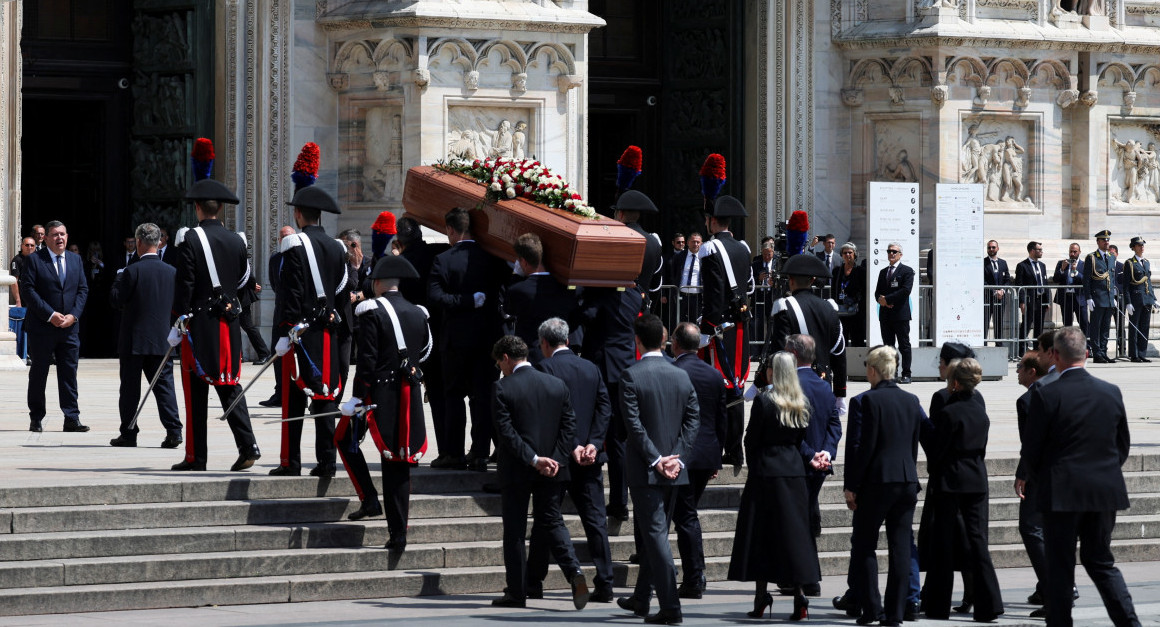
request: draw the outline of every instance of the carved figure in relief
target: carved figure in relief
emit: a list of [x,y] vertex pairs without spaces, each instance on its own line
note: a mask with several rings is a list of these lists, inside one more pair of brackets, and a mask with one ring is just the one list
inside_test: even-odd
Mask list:
[[516,124],[513,136],[513,157],[518,160],[525,159],[527,139],[526,135],[527,125],[526,121],[521,121]]
[[448,154],[452,157],[470,161],[478,158],[478,154],[476,150],[476,136],[474,131],[469,129],[461,131],[459,138],[452,141],[449,147]]
[[908,154],[906,150],[900,150],[895,163],[885,163],[879,176],[880,180],[895,182],[918,182],[917,174],[913,166],[908,159]]
[[1025,149],[1017,144],[1013,136],[1007,136],[1002,151],[1002,163],[1004,194],[1000,199],[1021,202],[1026,198],[1023,191],[1023,156]]
[[1122,190],[1118,197],[1113,193],[1113,198],[1129,204],[1136,198],[1137,190],[1137,183],[1139,179],[1139,170],[1141,163],[1141,143],[1130,139],[1123,143],[1113,138],[1113,142],[1123,174],[1123,181]]
[[1160,202],[1160,159],[1155,142],[1149,142],[1147,151],[1140,151],[1141,160],[1141,174],[1140,179],[1141,183],[1150,194],[1152,202]]
[[1081,15],[1098,16],[1102,16],[1106,15],[1105,0],[1081,0],[1078,4],[1078,11]]
[[994,152],[994,147],[985,146],[981,143],[980,138],[995,135],[995,132],[979,133],[979,123],[975,122],[969,126],[967,131],[968,137],[962,147],[962,153],[960,159],[961,174],[960,179],[962,183],[987,184],[988,158],[987,148],[991,148],[990,152]]
[[493,138],[492,147],[488,155],[491,158],[512,158],[514,151],[514,143],[511,124],[509,120],[502,120],[496,131],[490,131],[484,130],[483,133],[491,133]]
[[918,8],[927,9],[936,7],[958,9],[958,0],[921,0]]

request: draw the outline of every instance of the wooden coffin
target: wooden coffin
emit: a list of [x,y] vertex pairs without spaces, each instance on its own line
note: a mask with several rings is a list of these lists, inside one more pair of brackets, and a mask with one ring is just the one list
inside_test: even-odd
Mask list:
[[445,214],[456,206],[472,210],[472,229],[475,239],[490,253],[511,262],[517,259],[512,245],[518,236],[529,232],[536,233],[543,242],[545,268],[563,282],[572,286],[630,287],[641,270],[646,242],[643,236],[617,221],[608,218],[592,219],[520,198],[490,202],[485,200],[486,187],[463,175],[444,171],[431,166],[419,166],[408,170],[403,199],[406,215],[428,227],[443,232]]

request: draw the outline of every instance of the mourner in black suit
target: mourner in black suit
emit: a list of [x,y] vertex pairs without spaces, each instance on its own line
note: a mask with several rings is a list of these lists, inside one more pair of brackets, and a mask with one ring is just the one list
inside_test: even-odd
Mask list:
[[[536,367],[541,371],[562,380],[568,388],[576,421],[576,436],[568,464],[569,479],[563,484],[578,513],[585,532],[589,554],[596,568],[592,601],[608,603],[613,600],[613,570],[607,528],[606,510],[601,469],[607,458],[604,450],[611,414],[611,403],[599,369],[592,363],[581,358],[568,348],[569,326],[561,318],[549,318],[540,325],[537,335],[541,351],[545,356]],[[527,573],[529,598],[542,597],[542,582],[547,573],[549,552],[546,544],[550,539],[539,533],[534,528],[529,547]]]
[[175,267],[176,265],[176,245],[170,245],[169,233],[167,229],[163,227],[159,227],[161,232],[161,238],[158,247],[157,256],[165,263]]
[[1121,467],[1129,455],[1130,437],[1120,388],[1094,377],[1084,369],[1086,346],[1081,330],[1067,326],[1055,334],[1053,343],[1061,373],[1057,382],[1033,389],[1021,456],[1028,473],[1028,482],[1036,484],[1036,500],[1043,515],[1048,572],[1046,603],[1048,624],[1070,626],[1077,537],[1080,543],[1080,559],[1103,600],[1112,622],[1117,625],[1139,625],[1134,607],[1120,571],[1115,566],[1110,546],[1117,510],[1128,509],[1129,501]]
[[[501,334],[499,291],[511,272],[503,261],[489,254],[472,237],[470,212],[456,208],[445,216],[446,232],[452,247],[434,258],[428,282],[429,305],[440,310],[440,329],[436,335],[442,359],[447,446],[440,453],[449,457],[451,466],[485,471],[491,448],[492,433],[489,398],[497,373],[489,356],[491,347]],[[467,418],[464,398],[469,399],[471,419],[471,446],[468,457],[464,455]]]
[[[270,288],[276,296],[278,292],[282,263],[281,242],[288,236],[295,234],[295,229],[289,225],[281,227],[279,231],[279,250],[274,252],[271,256],[268,263],[268,280]],[[283,362],[281,356],[275,356],[273,367],[275,379],[275,387],[272,396],[268,399],[259,401],[259,405],[266,407],[282,407],[283,371]],[[286,336],[287,330],[275,324],[271,327],[269,347],[276,346],[279,339]]]
[[[821,535],[820,507],[818,497],[826,477],[833,474],[832,464],[837,455],[837,446],[842,434],[840,408],[831,386],[819,377],[812,367],[816,350],[812,335],[794,334],[786,338],[784,350],[795,356],[799,383],[810,404],[810,420],[799,449],[806,472],[806,480],[810,498],[809,505],[810,529],[815,538]],[[809,592],[817,586],[807,586]],[[803,582],[810,585],[817,582]]]
[[[263,338],[252,315],[251,310],[252,305],[259,300],[259,294],[262,289],[262,285],[258,283],[252,272],[249,281],[239,292],[239,298],[242,308],[242,312],[239,318],[239,324],[249,340],[254,352],[254,365],[264,364],[270,354],[270,350]],[[245,234],[239,231],[239,235]]]
[[[295,221],[302,233],[283,238],[280,246],[282,265],[275,305],[274,323],[288,335],[278,340],[274,352],[283,357],[293,349],[292,359],[283,361],[283,419],[306,416],[308,400],[310,415],[336,412],[349,363],[349,352],[344,357],[341,350],[343,326],[350,302],[345,246],[327,234],[319,223],[322,212],[341,214],[336,201],[320,187],[308,186],[297,191],[291,201]],[[335,416],[314,418],[316,467],[311,470],[312,476],[333,477],[336,469]],[[295,476],[301,474],[301,441],[304,419],[282,422],[280,465],[269,472],[277,476]]]
[[[897,625],[902,622],[907,601],[907,579],[911,571],[912,521],[917,498],[918,480],[916,464],[920,427],[925,415],[916,397],[901,390],[892,378],[896,368],[897,352],[891,347],[881,346],[871,350],[867,357],[867,378],[873,388],[853,398],[850,404],[850,424],[860,423],[860,430],[848,429],[844,483],[847,507],[854,511],[851,556],[852,587],[859,602],[863,621],[880,620],[883,625]],[[885,603],[880,596],[878,585],[878,567],[875,554],[879,533],[885,521],[889,561]]]
[[1088,254],[1083,263],[1083,291],[1087,298],[1087,308],[1089,316],[1087,335],[1093,361],[1097,363],[1110,363],[1107,353],[1107,347],[1110,323],[1115,312],[1119,282],[1117,278],[1116,256],[1109,251],[1110,232],[1106,229],[1096,234],[1098,250]]
[[866,323],[865,298],[867,287],[867,270],[865,262],[857,264],[857,246],[851,242],[847,242],[840,249],[843,264],[833,270],[831,278],[831,293],[838,308],[839,317],[844,335],[848,346],[866,346]]
[[140,385],[142,374],[148,379],[159,373],[152,391],[161,422],[166,431],[166,436],[161,444],[162,448],[176,448],[183,440],[175,393],[171,361],[165,357],[170,350],[166,340],[169,329],[168,316],[172,308],[176,269],[162,261],[156,252],[161,230],[154,224],[146,223],[137,227],[135,234],[139,260],[119,273],[110,290],[110,304],[122,310],[118,349],[120,373],[119,408],[121,423],[119,436],[110,442],[112,446],[135,446],[139,429],[133,420],[140,398]]
[[685,372],[667,361],[663,353],[664,330],[660,318],[647,313],[634,322],[635,341],[642,358],[621,373],[618,401],[628,434],[628,451],[625,468],[634,506],[634,519],[639,527],[641,539],[638,548],[640,568],[633,596],[617,600],[620,606],[641,616],[647,616],[652,592],[655,588],[660,609],[657,614],[646,617],[653,624],[674,624],[682,621],[675,571],[668,534],[677,486],[688,484],[690,478],[682,460],[691,452],[698,427],[700,410],[694,386]]
[[1130,322],[1130,330],[1128,334],[1128,354],[1131,362],[1146,363],[1151,361],[1145,357],[1147,351],[1151,311],[1156,302],[1154,291],[1150,279],[1150,262],[1143,257],[1145,241],[1140,237],[1134,237],[1131,241],[1131,247],[1134,253],[1124,264],[1124,273],[1123,286],[1125,306],[1125,312]]
[[[717,197],[712,208],[712,215],[706,216],[706,225],[713,238],[698,252],[702,265],[703,304],[701,315],[701,332],[713,336],[705,352],[710,362],[724,376],[726,387],[727,402],[731,403],[742,396],[750,367],[750,352],[747,324],[752,314],[749,310],[749,296],[755,289],[750,263],[750,249],[744,241],[735,239],[729,229],[732,219],[746,217],[747,213],[739,200],[727,195]],[[742,403],[736,403],[729,409],[727,429],[719,435],[726,453],[725,462],[736,467],[743,462],[744,407]]]
[[809,500],[804,468],[799,453],[810,417],[810,406],[798,382],[795,357],[783,350],[769,359],[766,377],[772,384],[754,399],[745,440],[749,469],[739,509],[728,579],[755,582],[754,610],[747,615],[758,619],[772,603],[772,597],[766,590],[769,581],[780,582],[791,589],[794,596],[794,609],[788,620],[798,621],[808,618],[808,604],[803,587],[821,580],[816,548],[810,531]]
[[[1036,485],[1027,483],[1028,471],[1022,457],[1018,463],[1015,475],[1014,491],[1020,499],[1018,525],[1020,536],[1037,579],[1035,591],[1028,601],[1041,605],[1045,594],[1048,575],[1043,530],[1043,519],[1034,498]],[[1029,419],[1031,392],[1040,385],[1048,383],[1048,370],[1053,364],[1054,347],[1047,349],[1042,348],[1038,351],[1030,351],[1024,354],[1017,368],[1018,382],[1028,390],[1016,400],[1017,423],[1021,443],[1024,439]],[[1047,612],[1041,608],[1032,612],[1032,617],[1043,617]],[[1058,373],[1052,373],[1051,381],[1058,378]]]
[[[931,534],[931,546],[940,557],[925,563],[927,574],[923,598],[926,615],[931,618],[948,619],[950,613],[954,566],[953,556],[959,543],[965,543],[965,561],[973,586],[974,620],[988,623],[1004,612],[1001,595],[988,547],[988,479],[984,460],[989,430],[989,419],[984,408],[971,399],[981,378],[981,366],[971,356],[958,361],[946,374],[950,395],[947,403],[931,419],[934,427],[930,445],[925,447],[930,465],[927,495],[923,509],[932,508],[932,525],[922,527],[922,533]],[[962,539],[957,532],[959,516],[963,524]]]
[[575,609],[582,609],[588,601],[589,591],[560,511],[564,482],[569,479],[568,463],[576,444],[576,422],[567,385],[554,376],[538,371],[527,362],[527,345],[516,336],[503,336],[494,346],[491,355],[505,377],[494,383],[492,414],[497,444],[497,472],[502,491],[503,549],[507,585],[503,597],[493,601],[493,605],[504,607],[523,607],[526,601],[526,571],[525,544],[529,499],[532,505],[533,527],[537,529],[572,587]]
[[888,266],[882,269],[879,274],[874,295],[879,305],[879,321],[883,344],[891,346],[897,345],[901,358],[901,376],[897,383],[908,384],[911,380],[911,355],[910,332],[911,311],[910,298],[914,283],[915,274],[913,269],[901,263],[902,248],[900,244],[893,242],[887,245]]
[[582,296],[581,312],[584,334],[583,357],[593,362],[601,369],[613,406],[610,435],[607,439],[609,497],[607,511],[609,516],[625,522],[628,518],[628,493],[625,475],[626,437],[624,422],[621,418],[618,387],[622,371],[636,359],[633,325],[638,316],[649,309],[649,294],[659,289],[662,277],[661,243],[659,237],[644,230],[638,221],[642,213],[658,214],[658,209],[646,195],[636,190],[628,190],[618,197],[613,208],[615,218],[645,238],[646,244],[641,269],[634,286],[620,290],[612,288],[588,288]]
[[29,431],[43,432],[42,422],[46,414],[45,389],[50,363],[55,359],[59,403],[64,419],[64,432],[86,432],[90,428],[80,423],[77,390],[77,372],[79,353],[79,320],[86,306],[89,290],[80,256],[67,251],[68,233],[64,224],[55,220],[46,224],[46,246],[26,257],[20,280],[20,289],[24,305],[27,309],[24,325],[28,338],[28,352],[31,362],[28,377],[27,400],[30,419]]
[[703,291],[702,266],[699,254],[702,244],[701,233],[691,232],[687,239],[688,244],[685,250],[672,254],[666,274],[665,284],[675,287],[670,298],[679,301],[674,305],[676,314],[666,327],[675,329],[677,322],[694,321],[701,315]]
[[1042,242],[1031,241],[1027,245],[1028,258],[1021,261],[1017,264],[1014,284],[1026,288],[1021,290],[1019,299],[1022,318],[1020,338],[1025,339],[1030,331],[1032,339],[1037,338],[1043,331],[1044,318],[1050,305],[1047,290],[1042,288],[1047,280],[1045,265],[1039,260],[1043,254]]
[[984,318],[983,335],[985,339],[989,325],[994,321],[994,328],[993,337],[997,339],[1004,336],[1003,331],[1006,318],[1005,310],[1008,299],[1008,291],[1003,287],[1011,284],[1012,279],[1006,260],[998,257],[999,246],[997,241],[992,240],[987,243],[987,256],[983,260],[983,285],[992,287],[984,290]]
[[1076,320],[1082,330],[1086,331],[1088,321],[1086,303],[1087,299],[1082,287],[1084,270],[1083,261],[1079,259],[1081,251],[1079,243],[1072,243],[1069,247],[1069,254],[1068,259],[1060,260],[1057,265],[1053,274],[1052,283],[1067,287],[1055,291],[1054,302],[1060,306],[1063,324],[1071,327]]
[[[402,551],[407,543],[411,469],[425,453],[427,444],[423,410],[420,363],[430,354],[433,343],[424,310],[405,300],[398,289],[401,278],[419,278],[413,267],[403,258],[389,255],[379,260],[370,277],[375,297],[365,300],[354,310],[358,319],[358,358],[350,398],[341,406],[342,418],[336,427],[335,444],[362,504],[349,518],[355,520],[380,515],[383,511],[365,459],[359,446],[368,429],[380,455],[389,537],[386,549]],[[359,409],[372,403],[376,407],[364,413]]]
[[539,346],[538,330],[541,323],[550,318],[556,317],[567,320],[574,316],[577,305],[576,290],[568,288],[545,270],[542,262],[544,251],[539,237],[531,232],[518,237],[514,245],[520,272],[525,278],[512,283],[503,293],[503,313],[513,319],[513,334],[523,339],[529,347],[529,362],[536,366],[544,357]]
[[[397,220],[397,233],[393,242],[400,250],[399,256],[410,262],[418,274],[418,279],[402,279],[399,289],[405,299],[409,302],[428,309],[428,325],[433,332],[441,328],[441,308],[430,306],[427,287],[431,268],[435,257],[449,248],[447,244],[430,244],[424,241],[420,226],[413,218],[404,217]],[[433,428],[439,454],[430,464],[435,468],[465,468],[465,460],[453,460],[444,453],[452,448],[455,437],[449,438],[446,432],[445,393],[441,352],[435,346],[424,365],[423,385],[430,410]]]
[[751,270],[755,283],[755,289],[753,299],[753,336],[752,341],[765,342],[767,335],[767,322],[775,297],[773,285],[776,279],[777,265],[775,258],[775,244],[771,239],[762,243],[759,255],[753,260]]
[[[174,470],[205,470],[208,452],[207,443],[208,391],[213,386],[225,410],[243,393],[239,383],[242,349],[238,316],[241,310],[236,291],[247,283],[250,272],[245,244],[235,233],[228,230],[217,218],[223,203],[238,204],[238,199],[227,187],[212,179],[204,179],[192,185],[184,197],[194,201],[198,227],[190,230],[178,247],[172,317],[175,323],[167,338],[171,346],[181,345],[181,366],[186,405],[185,459],[173,466]],[[243,397],[225,417],[233,433],[239,456],[230,469],[236,472],[250,467],[261,455],[251,427],[246,401]],[[212,255],[217,278],[213,280],[207,260]]]
[[709,481],[714,478],[722,467],[723,448],[719,436],[727,429],[726,390],[720,373],[697,357],[701,333],[691,321],[679,324],[672,334],[672,347],[676,357],[673,364],[687,373],[696,391],[700,409],[699,426],[692,450],[683,460],[689,476],[688,484],[678,486],[673,521],[677,537],[678,550],[682,561],[682,581],[677,593],[683,598],[701,598],[706,586],[702,530],[698,514],[699,502]]
[[828,270],[832,271],[842,264],[842,260],[839,251],[835,249],[836,245],[836,236],[833,234],[827,234],[818,239],[820,241],[814,243],[823,243],[823,250],[813,252],[817,258],[823,261]]
[[847,376],[845,339],[838,311],[832,302],[822,300],[810,290],[815,278],[828,278],[831,274],[814,256],[804,254],[791,257],[786,263],[782,273],[789,276],[791,296],[777,300],[773,306],[773,313],[769,320],[769,331],[764,354],[770,355],[779,350],[785,350],[786,337],[796,333],[807,334],[814,338],[815,351],[815,366],[819,375],[824,376],[831,386],[841,409],[845,407]]

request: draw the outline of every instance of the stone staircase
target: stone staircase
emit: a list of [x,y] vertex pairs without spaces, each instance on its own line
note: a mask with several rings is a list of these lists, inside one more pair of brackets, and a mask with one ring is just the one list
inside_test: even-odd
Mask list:
[[[500,497],[481,490],[493,474],[433,470],[424,466],[414,474],[408,550],[398,556],[382,549],[388,535],[382,518],[350,523],[345,516],[359,506],[349,481],[342,475],[332,480],[235,475],[158,475],[138,483],[0,489],[0,615],[5,615],[496,592],[504,587],[501,547]],[[1118,561],[1160,560],[1160,454],[1134,454],[1124,466],[1133,507],[1119,518],[1113,543]],[[709,580],[726,578],[736,511],[744,478],[726,469],[704,494],[701,513]],[[1017,529],[1017,502],[1011,491],[1015,459],[991,459],[991,551],[997,567],[1027,566]],[[825,576],[843,575],[847,567],[851,514],[842,503],[840,474],[828,481],[821,494],[824,532],[817,547]],[[618,588],[635,582],[636,568],[626,562],[634,550],[630,523],[611,529]],[[566,506],[567,522],[582,560],[588,556],[579,521]],[[545,587],[564,589],[564,578],[553,568]]]

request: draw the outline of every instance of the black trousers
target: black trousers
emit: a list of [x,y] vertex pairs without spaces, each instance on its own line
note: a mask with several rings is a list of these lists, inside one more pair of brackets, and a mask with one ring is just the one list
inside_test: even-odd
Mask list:
[[1081,299],[1077,293],[1069,294],[1065,293],[1060,304],[1062,319],[1064,326],[1072,326],[1075,321],[1086,334],[1088,322],[1088,318],[1086,306],[1086,302]]
[[1128,353],[1129,357],[1146,357],[1148,342],[1148,336],[1150,321],[1150,306],[1142,305],[1136,307],[1130,318],[1131,325],[1127,331],[1128,337]]
[[182,425],[178,412],[173,378],[172,363],[169,359],[162,360],[162,355],[121,355],[119,362],[120,385],[118,406],[121,421],[120,432],[122,437],[135,441],[139,430],[139,425],[130,426],[140,400],[142,374],[148,381],[157,371],[158,367],[163,368],[152,391],[161,423],[169,435],[181,438]]
[[1115,311],[1114,307],[1101,307],[1096,305],[1090,314],[1088,328],[1088,341],[1093,357],[1098,356],[1106,358],[1110,324]]
[[922,598],[927,615],[947,617],[950,613],[954,578],[954,560],[949,557],[955,553],[956,543],[960,541],[956,532],[956,526],[948,523],[961,515],[964,524],[963,531],[966,549],[965,559],[970,568],[969,578],[973,585],[974,619],[988,621],[1003,612],[1001,594],[988,546],[988,495],[984,493],[965,494],[940,492],[936,497],[927,496],[924,507],[933,507],[936,519],[944,522],[929,528],[935,536],[933,542],[939,554],[947,558],[934,560],[926,565],[927,575]]
[[243,307],[239,319],[239,325],[248,338],[258,357],[263,357],[270,354],[270,350],[263,339],[259,330],[254,322],[251,312],[251,305]]
[[711,469],[695,469],[689,468],[689,484],[676,486],[676,499],[672,518],[677,537],[678,552],[682,561],[682,583],[690,585],[702,585],[705,568],[705,558],[702,539],[702,531],[698,514],[698,505],[709,481],[716,471]]
[[539,536],[545,539],[547,548],[570,582],[580,568],[570,536],[562,517],[560,506],[564,487],[562,482],[533,480],[526,482],[514,482],[503,486],[501,497],[501,512],[503,524],[502,548],[504,560],[508,595],[521,600],[526,599],[527,564],[525,546],[527,534],[528,506],[530,500],[532,505],[533,537]]
[[627,450],[626,442],[627,434],[623,418],[620,411],[619,392],[619,382],[606,382],[606,386],[610,399],[618,399],[612,403],[610,424],[605,443],[606,452],[608,457],[608,479],[609,487],[608,508],[625,511],[628,504],[628,490],[625,469]]
[[1021,322],[1020,333],[1020,338],[1028,338],[1029,332],[1031,340],[1036,339],[1042,334],[1048,307],[1046,304],[1039,304],[1043,301],[1032,295],[1025,304]]
[[[332,416],[314,419],[316,460],[320,466],[334,467],[336,460],[335,436],[336,418]],[[304,419],[282,423],[280,465],[295,470],[301,470],[301,443]],[[298,417],[306,415],[308,395],[293,382],[286,380],[283,392],[283,415],[287,417]],[[310,415],[334,412],[338,410],[338,402],[331,400],[315,400],[310,403]]]
[[680,610],[680,604],[676,581],[676,566],[673,560],[668,535],[676,500],[676,485],[631,486],[635,523],[640,532],[637,546],[640,563],[637,581],[632,597],[647,606],[655,588],[660,610]]
[[910,321],[889,321],[881,320],[880,327],[883,344],[891,346],[897,345],[901,358],[901,375],[908,378],[911,374],[912,354],[910,336]]
[[[378,429],[373,419],[365,419],[342,415],[335,429],[335,446],[361,502],[377,501],[378,493],[371,477],[368,465],[359,445],[369,429]],[[383,503],[390,536],[394,537],[406,534],[409,515],[411,464],[402,462],[388,462],[382,459],[380,448],[379,454],[383,484]],[[377,434],[371,438],[377,447],[382,438]]]
[[421,366],[423,373],[423,385],[426,398],[431,410],[431,416],[437,448],[441,456],[446,454],[452,445],[447,432],[447,424],[444,377],[442,366],[442,354],[437,350],[433,350],[426,361]]
[[[864,486],[857,494],[857,507],[853,516],[851,563],[852,586],[858,596],[859,605],[864,616],[883,617],[884,623],[901,624],[907,600],[911,570],[912,525],[917,496],[917,483],[890,483]],[[878,565],[875,554],[879,533],[885,522],[889,557],[885,603],[879,593],[878,580]]]
[[[584,466],[571,462],[569,466],[570,479],[563,484],[577,511],[585,533],[589,555],[596,569],[594,584],[595,589],[612,589],[614,576],[607,530],[607,521],[603,487],[602,464]],[[527,559],[527,586],[534,588],[541,587],[548,570],[550,538],[543,535],[534,526],[530,540]]]
[[1042,595],[1046,592],[1046,586],[1048,578],[1047,562],[1042,515],[1038,510],[1036,503],[1035,490],[1032,483],[1028,483],[1025,488],[1024,497],[1020,502],[1019,509],[1018,529],[1030,562],[1037,578],[1036,590]]
[[468,412],[463,401],[467,397],[471,418],[471,443],[470,452],[473,457],[487,458],[490,453],[492,436],[491,403],[492,387],[499,374],[490,356],[490,346],[480,346],[462,348],[458,347],[442,352],[442,365],[444,389],[445,437],[448,441],[448,449],[439,448],[443,455],[464,456]]
[[816,538],[821,535],[821,519],[820,512],[819,495],[827,475],[823,473],[807,470],[806,480],[807,488],[809,493],[810,521],[811,534]]
[[1110,618],[1117,627],[1140,624],[1135,612],[1133,603],[1121,573],[1114,565],[1114,558],[1110,548],[1111,534],[1115,525],[1116,511],[1111,510],[1088,512],[1043,512],[1048,571],[1048,582],[1046,599],[1047,621],[1051,627],[1072,625],[1072,592],[1074,580],[1076,541],[1080,542],[1080,560],[1100,594]]
[[991,302],[994,296],[989,296],[985,299],[984,310],[984,314],[983,337],[986,338],[988,328],[993,320],[994,328],[992,337],[996,339],[1003,337],[1003,332],[1005,321],[1005,312],[1006,300]]
[[[187,410],[189,417],[186,426],[186,462],[205,464],[208,456],[207,446],[208,392],[210,385],[193,374],[183,379],[187,385],[185,390]],[[239,452],[258,452],[258,447],[252,430],[246,402],[243,398],[226,417],[232,432]],[[223,410],[234,402],[236,398],[242,394],[242,385],[213,386]]]
[[27,400],[30,419],[36,421],[43,420],[46,414],[45,391],[49,367],[55,357],[59,405],[64,417],[65,424],[79,423],[79,414],[77,384],[77,371],[80,344],[78,324],[68,329],[53,328],[43,332],[39,331],[28,334],[28,351],[31,361],[28,377]]

